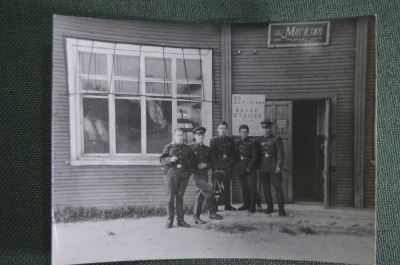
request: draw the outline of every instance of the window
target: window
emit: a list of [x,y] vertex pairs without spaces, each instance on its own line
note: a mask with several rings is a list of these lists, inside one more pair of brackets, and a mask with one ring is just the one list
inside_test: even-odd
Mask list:
[[[212,51],[205,49],[189,49],[135,45],[84,40],[67,38],[68,85],[69,89],[71,165],[159,165],[158,159],[164,145],[171,142],[174,129],[180,127],[185,128],[185,141],[190,144],[193,139],[192,131],[194,127],[201,126],[211,128],[212,122],[212,87]],[[211,138],[211,130],[206,132],[206,142]]]

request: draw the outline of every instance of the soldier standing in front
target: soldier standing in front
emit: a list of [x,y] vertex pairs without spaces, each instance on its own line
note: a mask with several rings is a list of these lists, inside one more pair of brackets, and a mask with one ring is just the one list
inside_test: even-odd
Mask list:
[[257,196],[257,174],[256,170],[258,159],[258,144],[254,141],[248,137],[249,131],[249,127],[246,125],[241,125],[239,128],[239,132],[241,136],[241,139],[236,141],[236,151],[237,159],[245,165],[246,169],[244,174],[239,176],[239,180],[241,185],[243,197],[244,204],[237,210],[248,210],[248,212],[254,213],[256,208]]
[[168,217],[166,227],[171,228],[173,224],[174,216],[174,202],[176,197],[177,226],[188,227],[191,226],[184,221],[183,202],[184,194],[188,184],[188,180],[193,171],[192,166],[193,160],[191,148],[187,145],[183,143],[183,135],[184,131],[181,127],[174,130],[174,141],[164,147],[162,155],[160,157],[160,162],[164,165],[165,179],[165,184],[167,196],[167,213]]
[[232,168],[235,163],[235,151],[234,140],[230,137],[226,136],[227,128],[228,124],[224,121],[223,121],[218,124],[217,130],[218,132],[218,136],[214,137],[210,140],[212,167],[213,172],[220,170],[224,171],[227,176],[225,181],[223,183],[225,190],[225,210],[236,211],[236,208],[233,207],[230,202],[230,190],[232,178]]
[[195,186],[198,188],[197,193],[193,219],[196,224],[205,224],[205,222],[200,219],[203,201],[206,200],[207,206],[209,213],[209,218],[219,220],[224,218],[216,213],[217,207],[216,201],[213,192],[212,186],[208,182],[208,170],[212,168],[211,157],[211,152],[210,148],[203,143],[204,141],[206,129],[203,127],[198,127],[193,130],[193,134],[196,141],[191,147],[193,156],[194,164],[194,170],[192,176]]
[[264,131],[264,135],[257,139],[259,144],[261,157],[259,167],[260,180],[263,186],[265,199],[267,204],[267,209],[265,212],[268,214],[273,212],[273,201],[271,191],[271,183],[275,190],[279,209],[279,216],[285,216],[284,205],[284,195],[282,187],[282,167],[285,155],[284,154],[284,146],[281,137],[272,134],[272,126],[273,122],[268,120],[260,122]]

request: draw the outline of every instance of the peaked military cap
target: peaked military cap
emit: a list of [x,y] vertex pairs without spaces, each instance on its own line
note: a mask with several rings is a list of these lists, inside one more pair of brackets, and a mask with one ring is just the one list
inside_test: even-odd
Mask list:
[[198,134],[205,133],[206,132],[206,128],[202,127],[197,127],[193,129],[193,134],[200,133]]
[[259,123],[263,126],[264,124],[265,126],[269,126],[273,125],[273,121],[272,123],[268,118],[267,120],[265,120]]

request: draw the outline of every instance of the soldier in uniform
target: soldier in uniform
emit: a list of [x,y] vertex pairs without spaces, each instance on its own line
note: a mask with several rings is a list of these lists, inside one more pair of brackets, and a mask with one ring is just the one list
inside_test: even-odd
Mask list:
[[243,195],[243,199],[244,203],[238,210],[247,210],[252,213],[254,213],[256,208],[257,182],[257,175],[256,170],[258,159],[258,146],[257,142],[253,141],[248,137],[249,131],[249,127],[246,125],[241,125],[239,128],[239,132],[241,136],[241,139],[237,140],[235,150],[236,148],[237,161],[241,161],[246,167],[246,171],[243,175],[239,176],[239,180],[241,185]]
[[218,136],[214,137],[210,140],[212,167],[213,172],[217,170],[221,170],[225,172],[227,176],[226,180],[223,183],[225,190],[225,210],[236,211],[236,208],[232,207],[230,201],[230,189],[232,177],[232,168],[235,163],[235,155],[234,140],[230,137],[226,136],[227,126],[227,122],[223,121],[218,124],[217,130],[218,132]]
[[273,122],[266,120],[260,123],[264,131],[264,135],[257,139],[259,144],[261,157],[259,167],[260,180],[263,186],[265,199],[266,199],[267,207],[266,213],[268,214],[273,212],[273,201],[271,193],[271,182],[275,190],[278,203],[279,211],[279,216],[285,216],[284,205],[284,195],[282,187],[282,173],[281,173],[284,157],[284,148],[282,140],[279,136],[274,136],[272,133],[272,127]]
[[212,186],[208,184],[208,170],[212,168],[211,157],[211,152],[210,148],[203,143],[205,136],[206,129],[203,127],[198,127],[193,130],[194,137],[196,141],[193,145],[190,146],[192,150],[194,162],[194,171],[192,175],[193,180],[195,185],[198,189],[197,192],[196,201],[194,209],[194,214],[193,218],[196,224],[205,224],[205,222],[200,219],[201,212],[204,199],[206,199],[207,207],[209,211],[209,218],[219,220],[224,218],[216,213],[217,207],[215,198],[213,194]]
[[164,165],[165,179],[165,183],[167,198],[167,213],[168,217],[166,227],[171,228],[173,224],[174,216],[174,202],[176,198],[177,226],[188,227],[191,226],[184,221],[183,204],[183,197],[188,184],[188,180],[193,171],[192,166],[193,158],[191,148],[187,145],[183,143],[183,134],[184,132],[182,128],[177,128],[174,132],[174,141],[164,147],[160,160],[161,164]]

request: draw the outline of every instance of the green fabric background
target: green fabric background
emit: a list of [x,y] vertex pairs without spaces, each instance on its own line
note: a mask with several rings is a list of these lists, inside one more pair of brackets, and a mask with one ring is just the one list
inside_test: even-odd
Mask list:
[[[1,98],[0,105],[1,165],[0,189],[1,201],[0,230],[0,264],[50,264],[50,232],[51,220],[50,216],[51,194],[51,98],[52,14],[102,18],[153,21],[197,22],[262,21],[308,20],[370,15],[377,14],[377,62],[378,68],[377,91],[378,134],[377,215],[377,264],[400,264],[399,207],[399,182],[397,178],[400,172],[399,117],[400,92],[399,87],[400,61],[400,0],[340,1],[336,0],[324,1],[261,1],[251,0],[247,1],[209,0],[198,1],[190,0],[185,1],[161,0],[156,1],[100,0],[83,1],[73,0],[29,0],[7,1],[3,0],[0,4],[1,76],[0,82]],[[159,261],[131,262],[137,264],[322,264],[317,262],[303,262],[252,260],[180,260],[176,261]],[[112,264],[130,264],[129,262]]]

